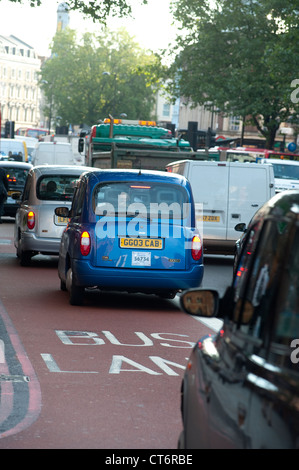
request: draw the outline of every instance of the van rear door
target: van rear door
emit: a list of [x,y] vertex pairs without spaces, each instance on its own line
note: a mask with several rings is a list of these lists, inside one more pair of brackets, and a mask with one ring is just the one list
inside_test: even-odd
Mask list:
[[271,182],[269,178],[270,172],[268,168],[264,165],[253,163],[239,163],[231,162],[229,176],[229,196],[228,213],[227,240],[237,240],[241,234],[235,231],[234,226],[241,222],[247,225],[255,213],[275,192],[270,190]]
[[188,179],[191,183],[195,203],[197,227],[203,235],[203,239],[211,239],[222,240],[226,239],[227,212],[228,206],[228,178],[229,164],[225,162],[190,162]]

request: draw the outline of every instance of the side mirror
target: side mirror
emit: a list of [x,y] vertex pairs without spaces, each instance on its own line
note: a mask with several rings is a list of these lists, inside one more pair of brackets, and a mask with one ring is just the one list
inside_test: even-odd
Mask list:
[[67,218],[69,217],[69,212],[70,212],[68,208],[68,207],[63,206],[65,207],[56,207],[54,211],[56,215],[60,217]]
[[18,200],[16,201],[20,200],[22,196],[22,192],[14,192],[11,194],[11,198],[14,200]]
[[247,228],[245,223],[239,223],[233,228],[237,231],[242,232],[246,232]]
[[81,153],[83,152],[84,148],[84,138],[80,137],[78,141],[78,152]]
[[183,293],[180,298],[180,303],[182,310],[189,314],[199,316],[208,317],[212,317],[216,315],[218,311],[219,299],[219,295],[217,291],[213,290],[202,290],[197,288],[195,289],[191,289],[184,292]]

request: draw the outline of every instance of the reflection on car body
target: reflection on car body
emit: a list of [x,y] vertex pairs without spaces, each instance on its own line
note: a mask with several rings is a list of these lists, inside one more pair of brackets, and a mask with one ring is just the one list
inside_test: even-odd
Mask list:
[[57,206],[62,204],[67,207],[71,206],[74,191],[77,180],[83,172],[90,170],[89,167],[76,166],[46,165],[34,167],[29,172],[24,190],[16,216],[14,234],[14,242],[21,265],[25,266],[30,264],[31,259],[34,255],[39,254],[58,255],[61,235],[69,219],[56,217],[54,211]]
[[275,196],[258,211],[250,222],[243,241],[234,278],[224,297],[220,300],[217,292],[194,289],[186,292],[181,297],[182,308],[191,315],[207,316],[216,315],[224,320],[223,326],[217,334],[201,339],[194,348],[188,363],[182,383],[182,409],[183,429],[179,441],[180,448],[298,448],[299,428],[299,260],[299,191],[286,191]]
[[70,304],[82,304],[85,287],[96,286],[100,289],[153,293],[172,298],[180,290],[200,285],[203,274],[202,242],[195,223],[195,209],[190,184],[184,177],[156,171],[110,170],[95,170],[82,176],[78,184],[70,212],[63,207],[56,209],[56,216],[70,217],[70,221],[62,236],[58,269],[62,289],[70,291]]
[[15,217],[18,206],[16,198],[18,197],[20,198],[24,189],[25,184],[28,172],[32,168],[31,164],[23,162],[12,161],[8,160],[3,160],[5,161],[0,161],[0,167],[4,169],[6,173],[9,188],[6,202],[4,204],[4,216]]

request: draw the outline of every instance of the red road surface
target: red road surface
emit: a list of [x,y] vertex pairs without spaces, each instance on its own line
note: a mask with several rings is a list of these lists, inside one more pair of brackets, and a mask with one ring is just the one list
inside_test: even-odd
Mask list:
[[[12,242],[13,226],[11,222],[0,225],[0,316],[3,322],[0,326],[0,340],[13,339],[14,355],[5,356],[5,362],[0,365],[0,389],[2,398],[0,412],[0,449],[38,449],[176,449],[178,436],[181,430],[180,403],[180,387],[184,369],[193,343],[201,336],[212,331],[180,311],[176,302],[162,300],[154,296],[132,295],[91,291],[87,294],[85,305],[81,307],[69,306],[67,293],[60,291],[56,258],[37,257],[29,268],[24,268],[19,265]],[[28,375],[29,382],[22,383],[1,379],[1,374],[12,375],[11,365],[16,366],[17,378]],[[18,417],[26,410],[21,424],[14,422]],[[4,395],[7,403],[12,409],[2,407]],[[29,399],[22,398],[22,385]]]

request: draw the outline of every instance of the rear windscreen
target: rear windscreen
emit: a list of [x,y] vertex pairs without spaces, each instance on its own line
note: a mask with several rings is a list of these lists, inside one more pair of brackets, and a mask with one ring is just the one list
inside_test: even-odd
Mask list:
[[177,185],[164,183],[120,182],[115,183],[103,183],[98,185],[95,189],[93,197],[93,209],[97,215],[133,216],[138,213],[151,218],[167,218],[180,219],[186,216],[189,210],[188,203],[189,201],[187,191],[183,188]]
[[38,198],[42,200],[72,200],[75,188],[80,175],[48,175],[41,177],[38,181],[36,191]]
[[7,167],[3,168],[6,173],[7,178],[9,186],[9,188],[13,189],[15,187],[24,186],[29,169],[24,169],[11,167]]

